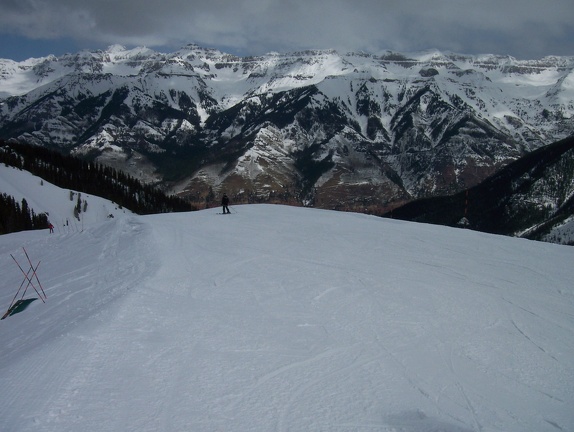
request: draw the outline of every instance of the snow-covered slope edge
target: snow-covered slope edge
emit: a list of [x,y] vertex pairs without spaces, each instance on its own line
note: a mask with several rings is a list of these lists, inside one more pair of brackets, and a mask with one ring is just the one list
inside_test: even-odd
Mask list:
[[349,213],[269,205],[234,206],[232,216],[216,215],[215,210],[147,216],[128,215],[103,221],[80,232],[56,233],[37,231],[0,236],[1,305],[8,305],[23,277],[9,255],[21,260],[24,246],[34,262],[42,261],[38,273],[48,298],[46,303],[36,300],[29,308],[0,322],[0,422],[4,431],[136,430],[141,431],[285,430],[476,431],[572,430],[574,333],[573,248],[429,225],[409,223]]
[[[133,213],[127,209],[120,208],[114,203],[99,197],[72,190],[60,188],[26,171],[0,164],[0,193],[4,193],[15,198],[19,203],[25,198],[30,208],[37,214],[46,213],[49,219],[54,226],[56,231],[80,230],[87,226],[99,223],[113,217],[117,217]],[[74,209],[80,197],[83,211],[76,217]]]

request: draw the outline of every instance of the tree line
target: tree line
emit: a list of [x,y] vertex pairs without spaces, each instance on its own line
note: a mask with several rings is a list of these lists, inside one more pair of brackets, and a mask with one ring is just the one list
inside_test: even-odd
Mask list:
[[32,209],[30,209],[26,200],[22,199],[21,203],[17,202],[14,198],[4,193],[0,194],[0,235],[20,231],[38,229],[47,229],[49,226],[48,216],[44,213],[36,215]]
[[[84,193],[99,196],[109,200],[120,206],[128,209],[137,214],[152,214],[195,210],[188,201],[176,196],[169,196],[153,185],[147,185],[127,174],[114,168],[68,155],[43,147],[30,145],[25,143],[7,142],[0,140],[0,163],[27,171],[61,188],[73,189]],[[33,226],[23,229],[34,229],[45,228],[48,226]],[[16,214],[14,208],[11,214]]]

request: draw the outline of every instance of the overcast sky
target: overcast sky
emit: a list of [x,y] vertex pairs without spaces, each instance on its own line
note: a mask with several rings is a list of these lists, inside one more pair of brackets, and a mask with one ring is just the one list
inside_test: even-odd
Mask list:
[[99,49],[118,43],[128,47],[145,46],[164,52],[174,51],[189,42],[239,55],[257,55],[272,51],[285,52],[307,49],[335,49],[342,52],[362,50],[371,53],[377,53],[388,49],[401,52],[409,52],[432,49],[468,54],[507,54],[522,59],[537,59],[547,55],[574,55],[574,0],[176,0],[0,0],[0,58],[22,59],[89,49]]

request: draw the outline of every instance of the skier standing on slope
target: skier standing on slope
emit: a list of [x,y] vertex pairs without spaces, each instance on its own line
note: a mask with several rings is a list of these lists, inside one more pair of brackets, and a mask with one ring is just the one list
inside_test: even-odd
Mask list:
[[229,207],[229,199],[225,192],[222,198],[222,202],[223,214],[230,214]]

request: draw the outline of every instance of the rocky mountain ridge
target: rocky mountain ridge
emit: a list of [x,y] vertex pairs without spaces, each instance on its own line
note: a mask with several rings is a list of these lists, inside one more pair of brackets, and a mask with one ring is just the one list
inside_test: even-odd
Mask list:
[[411,54],[388,52],[377,54],[310,51],[249,57],[239,57],[191,45],[168,55],[144,48],[126,49],[117,45],[105,50],[17,62],[0,59],[0,138],[20,140],[90,157],[121,169],[144,180],[159,183],[196,203],[208,201],[225,189],[235,202],[258,201],[287,202],[350,210],[388,209],[417,198],[454,193],[475,185],[510,162],[538,148],[574,134],[574,57],[548,57],[538,60],[522,60],[494,55],[472,56],[431,52]]
[[384,216],[399,219],[473,229],[484,232],[521,237],[555,243],[574,245],[574,137],[570,137],[540,148],[509,164],[479,184],[454,195],[416,200],[391,211]]

